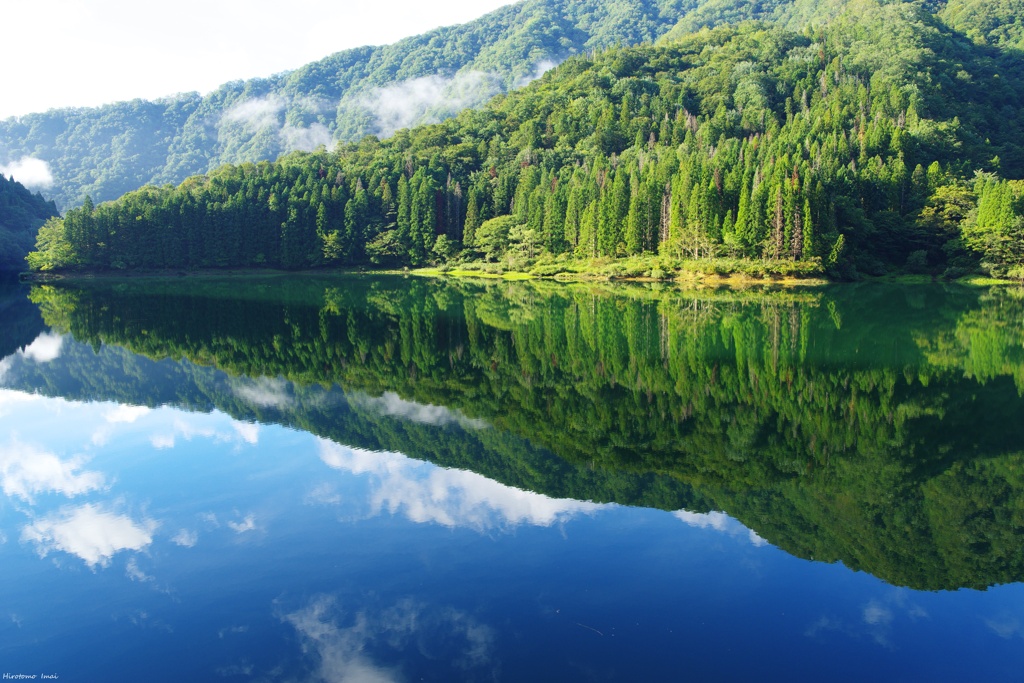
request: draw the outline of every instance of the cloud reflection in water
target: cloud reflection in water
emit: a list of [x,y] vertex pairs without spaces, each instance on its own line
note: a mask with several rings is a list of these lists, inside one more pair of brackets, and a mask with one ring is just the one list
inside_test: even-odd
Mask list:
[[468,429],[483,429],[489,426],[485,420],[468,418],[460,412],[443,406],[420,403],[403,399],[394,392],[384,392],[381,396],[373,397],[361,392],[353,392],[345,395],[351,406],[357,409],[362,409],[379,415],[404,419],[417,423],[440,427],[452,424],[457,424]]
[[105,484],[104,476],[98,472],[81,470],[87,460],[84,456],[76,456],[63,461],[56,455],[35,447],[12,440],[5,446],[0,446],[0,486],[7,496],[19,498],[32,505],[35,495],[49,492],[61,494],[69,498],[103,488]]
[[380,453],[342,446],[326,440],[320,440],[320,458],[330,467],[356,474],[369,474],[375,478],[368,498],[371,514],[379,514],[385,510],[392,514],[402,514],[415,523],[435,523],[450,527],[465,527],[482,530],[522,525],[547,526],[566,521],[580,514],[589,514],[608,506],[589,502],[554,498],[509,487],[469,471],[441,468],[411,459],[398,453]]
[[715,511],[707,513],[697,513],[684,510],[678,510],[672,514],[689,526],[697,528],[709,528],[733,536],[741,536],[746,535],[751,543],[756,546],[766,546],[767,542],[753,531],[731,517],[723,513]]
[[373,661],[369,652],[387,650],[393,655],[406,658],[420,656],[449,663],[456,671],[466,672],[488,666],[491,660],[495,634],[492,629],[464,612],[453,608],[432,606],[408,598],[378,610],[362,610],[353,615],[345,615],[332,596],[319,596],[304,607],[283,616],[282,620],[295,628],[303,643],[303,651],[315,657],[312,680],[327,683],[381,683],[403,680],[399,667],[385,667]]
[[46,363],[57,359],[60,355],[64,340],[63,336],[48,332],[41,334],[30,344],[17,353],[22,356],[38,363]]
[[133,520],[127,515],[115,513],[98,504],[87,504],[74,508],[67,508],[56,513],[34,521],[22,530],[22,541],[35,543],[41,557],[56,549],[79,557],[91,567],[108,565],[111,558],[119,552],[128,550],[139,551],[152,543],[153,533],[158,526],[157,522],[151,519]]

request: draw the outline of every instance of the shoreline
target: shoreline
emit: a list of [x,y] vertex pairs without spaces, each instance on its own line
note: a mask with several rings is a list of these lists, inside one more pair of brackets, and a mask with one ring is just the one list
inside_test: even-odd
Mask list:
[[[255,278],[272,279],[326,276],[367,276],[392,275],[441,278],[518,281],[532,280],[565,283],[597,282],[606,283],[659,284],[687,287],[720,287],[740,289],[760,286],[789,288],[822,286],[842,283],[819,275],[802,277],[793,275],[769,274],[758,276],[740,272],[705,272],[693,270],[682,270],[660,277],[638,274],[618,275],[592,270],[570,271],[562,270],[551,274],[511,270],[488,271],[481,268],[441,267],[412,268],[383,268],[377,269],[358,268],[285,270],[256,268],[183,270],[167,269],[123,271],[87,271],[11,272],[21,283],[38,284],[92,282],[191,280],[219,280],[237,278]],[[932,275],[891,274],[883,276],[866,276],[856,282],[869,282],[911,285],[936,284],[957,284],[965,286],[1024,286],[1024,282],[971,274],[951,281]]]

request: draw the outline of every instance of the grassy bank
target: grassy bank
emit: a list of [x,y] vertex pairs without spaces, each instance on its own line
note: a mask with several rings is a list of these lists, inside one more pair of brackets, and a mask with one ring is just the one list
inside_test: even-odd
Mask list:
[[791,261],[787,262],[720,258],[694,260],[669,258],[647,255],[621,259],[601,258],[582,260],[563,258],[539,258],[532,262],[516,263],[463,262],[412,271],[419,275],[513,279],[543,278],[572,281],[589,280],[613,280],[724,284],[729,285],[772,284],[820,284],[827,281],[819,261]]

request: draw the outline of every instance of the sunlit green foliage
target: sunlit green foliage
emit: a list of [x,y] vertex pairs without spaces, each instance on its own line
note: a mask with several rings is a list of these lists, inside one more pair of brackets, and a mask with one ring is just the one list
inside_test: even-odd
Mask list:
[[962,31],[979,43],[996,46],[1024,49],[1024,2],[1020,0],[949,0],[939,14],[952,28]]

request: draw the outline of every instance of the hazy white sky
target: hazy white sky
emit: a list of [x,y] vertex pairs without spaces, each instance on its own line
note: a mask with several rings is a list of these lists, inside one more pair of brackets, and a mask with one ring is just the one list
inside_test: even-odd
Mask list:
[[91,106],[139,97],[149,99],[185,91],[207,92],[226,81],[268,75],[295,68],[343,49],[370,44],[384,44],[434,28],[471,20],[513,0],[288,0],[178,0],[164,3],[130,0],[0,0],[4,29],[5,78],[0,91],[0,118],[68,106]]

